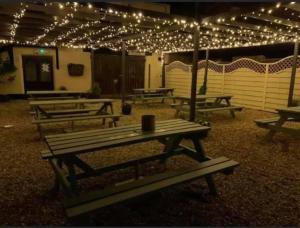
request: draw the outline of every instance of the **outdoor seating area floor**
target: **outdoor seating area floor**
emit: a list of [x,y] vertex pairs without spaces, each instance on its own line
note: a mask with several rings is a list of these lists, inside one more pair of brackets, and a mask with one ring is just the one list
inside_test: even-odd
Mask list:
[[[208,155],[212,157],[225,156],[240,163],[232,175],[225,176],[221,173],[214,176],[219,195],[215,197],[210,196],[205,182],[203,179],[129,202],[101,209],[94,218],[96,225],[179,225],[183,226],[194,225],[213,225],[290,226],[300,226],[300,140],[280,133],[274,137],[274,142],[264,142],[263,138],[267,131],[256,126],[253,120],[272,117],[277,114],[249,109],[244,109],[241,113],[237,113],[236,118],[232,119],[228,112],[220,113],[213,113],[210,118],[212,129],[204,141],[204,145]],[[0,186],[0,225],[60,225],[67,224],[61,202],[62,194],[54,198],[44,198],[42,194],[52,186],[54,175],[49,163],[41,158],[40,151],[47,148],[44,141],[40,141],[36,126],[31,123],[28,101],[24,100],[13,100],[7,102],[0,103]],[[121,147],[107,150],[102,153],[81,155],[83,159],[87,159],[96,166],[103,166],[161,152],[163,146],[157,142],[152,141],[131,146]],[[119,126],[139,122],[142,114],[155,114],[157,120],[173,119],[175,112],[168,104],[133,105],[133,111],[131,116],[121,118]],[[93,189],[128,178],[134,175],[134,170],[127,169],[106,174],[101,177],[91,179],[81,183],[83,189]],[[194,162],[183,156],[178,156],[170,159],[167,164],[167,169],[175,169],[185,166],[189,166]],[[152,162],[142,167],[142,175],[146,176],[155,173],[161,172],[163,168],[158,163]],[[75,123],[75,130],[94,129],[98,126],[102,127],[100,120],[92,122],[81,122]],[[58,124],[45,127],[45,134],[52,134],[62,132],[61,128],[68,124]],[[119,112],[120,103],[115,104],[115,113]],[[4,129],[3,125],[14,125]]]

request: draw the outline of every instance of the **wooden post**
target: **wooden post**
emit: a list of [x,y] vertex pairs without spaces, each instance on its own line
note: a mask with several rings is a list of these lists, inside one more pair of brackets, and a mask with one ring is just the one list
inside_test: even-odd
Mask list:
[[289,92],[288,99],[288,106],[292,106],[293,100],[294,87],[295,83],[295,79],[297,67],[298,53],[299,45],[298,36],[297,38],[294,47],[293,66],[292,64],[292,67],[291,76]]
[[162,70],[162,86],[164,89],[165,85],[165,64],[163,61]]
[[91,49],[91,56],[90,54],[91,62],[91,89],[93,88],[95,81],[94,66],[95,57],[94,54],[94,49]]
[[196,120],[195,119],[195,107],[197,84],[197,80],[198,62],[198,58],[199,40],[199,28],[198,26],[195,28],[193,40],[194,44],[193,60],[192,65],[192,74],[191,89],[190,108],[190,116],[189,120],[192,121]]
[[148,64],[148,88],[150,88],[151,80],[151,66],[152,65]]
[[206,52],[205,67],[204,77],[203,86],[203,94],[206,94],[207,90],[207,80],[208,72],[209,56],[209,50],[207,47]]
[[126,51],[125,42],[123,39],[122,44],[122,51],[121,68],[122,84],[121,90],[122,106],[122,108],[125,103],[125,82],[126,84],[125,79],[125,72],[126,56]]

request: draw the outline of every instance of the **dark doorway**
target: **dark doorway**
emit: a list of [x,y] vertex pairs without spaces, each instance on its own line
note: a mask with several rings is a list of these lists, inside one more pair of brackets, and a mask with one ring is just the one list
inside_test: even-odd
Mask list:
[[[96,83],[99,83],[99,85],[102,90],[102,94],[107,95],[120,95],[121,91],[121,82],[122,84],[121,75],[121,55],[113,54],[94,54],[94,79]],[[126,82],[126,93],[131,94],[134,88],[144,88],[144,78],[145,60],[145,56],[126,56],[126,76],[125,74]]]
[[32,90],[53,90],[54,88],[53,77],[53,61],[51,56],[22,56],[23,71],[25,91]]

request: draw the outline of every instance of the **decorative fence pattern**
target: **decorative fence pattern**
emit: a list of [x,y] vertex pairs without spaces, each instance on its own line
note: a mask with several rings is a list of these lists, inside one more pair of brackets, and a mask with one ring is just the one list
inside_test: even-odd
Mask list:
[[[208,80],[207,84],[208,88],[208,93],[224,93],[233,95],[232,103],[246,107],[262,110],[273,111],[277,108],[286,107],[287,103],[290,83],[291,69],[293,56],[289,56],[279,61],[272,63],[260,63],[251,59],[243,58],[235,61],[229,64],[219,64],[209,60],[208,71]],[[191,81],[191,66],[178,61],[176,61],[166,66],[166,86],[175,88],[174,95],[190,95]],[[205,60],[198,62],[198,70],[197,89],[199,89],[203,82],[205,66]],[[300,100],[300,76],[296,78],[294,93],[294,99]],[[300,68],[300,59],[297,64],[297,67]]]

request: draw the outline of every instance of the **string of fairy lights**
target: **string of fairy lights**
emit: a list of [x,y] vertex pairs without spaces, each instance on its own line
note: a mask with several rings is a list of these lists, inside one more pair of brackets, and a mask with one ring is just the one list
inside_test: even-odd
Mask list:
[[13,15],[13,22],[10,27],[10,34],[11,36],[10,41],[13,42],[14,40],[15,34],[16,36],[16,31],[18,27],[18,25],[22,17],[24,17],[26,10],[28,7],[28,5],[21,3],[20,6],[20,10]]
[[[44,7],[48,7],[55,10],[58,10],[58,14],[53,16],[53,22],[43,28],[43,33],[33,37],[29,37],[24,41],[19,40],[16,36],[21,19],[26,15],[26,10],[30,9],[31,4],[21,4],[20,9],[13,16],[13,22],[10,28],[10,39],[1,39],[0,44],[7,44],[9,43],[31,45],[46,46],[53,46],[73,48],[89,48],[94,49],[105,47],[117,51],[121,50],[123,41],[127,49],[134,49],[139,52],[174,52],[189,51],[193,50],[193,36],[194,28],[198,26],[200,35],[199,46],[204,49],[208,48],[212,49],[255,46],[270,44],[292,42],[299,36],[300,22],[298,25],[297,18],[299,21],[300,15],[297,11],[291,9],[295,2],[292,2],[283,4],[278,2],[269,7],[260,9],[246,14],[232,15],[225,17],[214,18],[200,23],[192,19],[190,20],[179,18],[164,18],[147,16],[140,12],[126,12],[113,9],[107,9],[95,7],[90,3],[82,4],[75,2],[53,2],[49,3],[44,3]],[[281,11],[287,11],[289,18],[282,18],[276,15]],[[254,24],[258,21],[264,21],[260,24]],[[86,18],[82,19],[85,15],[90,15]]]

